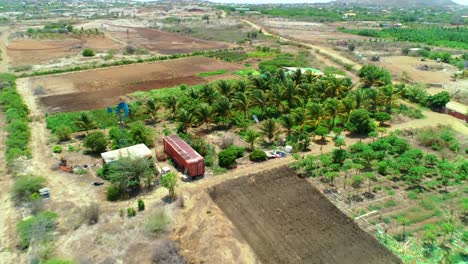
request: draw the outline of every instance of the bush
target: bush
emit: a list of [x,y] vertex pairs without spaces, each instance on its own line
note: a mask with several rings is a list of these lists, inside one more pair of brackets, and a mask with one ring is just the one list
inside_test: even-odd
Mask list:
[[84,50],[82,54],[84,57],[91,57],[95,56],[95,54],[94,50],[88,48]]
[[34,239],[35,240],[43,241],[48,239],[50,234],[55,228],[56,220],[58,216],[55,212],[48,211],[44,211],[35,216],[32,216],[22,220],[17,224],[17,230],[20,239],[19,246],[24,249],[29,247],[30,241]]
[[94,153],[101,153],[105,151],[106,150],[108,141],[104,133],[100,132],[93,132],[86,137],[84,141],[84,146],[90,149]]
[[133,208],[128,208],[127,211],[127,215],[128,217],[132,217],[136,216],[136,210]]
[[354,111],[353,111],[350,116],[349,121],[346,125],[346,127],[349,131],[358,133],[359,134],[367,134],[374,129],[373,124],[373,123],[371,119],[370,120],[370,115],[368,111],[365,109],[358,109]]
[[13,196],[16,201],[21,202],[30,201],[32,195],[34,194],[38,194],[39,190],[40,189],[45,187],[46,180],[42,177],[36,176],[26,175],[24,176],[20,176],[15,182],[13,188]]
[[74,262],[73,261],[58,259],[51,259],[44,262],[40,262],[43,264],[74,264]]
[[169,223],[170,223],[170,219],[166,213],[163,209],[158,209],[148,217],[146,221],[146,229],[151,232],[154,233],[158,233],[164,231]]
[[99,220],[99,206],[97,203],[93,203],[91,204],[85,208],[84,217],[88,225],[92,225],[96,224]]
[[110,201],[117,201],[121,196],[120,188],[116,185],[113,184],[108,187],[107,188],[106,192],[107,200]]
[[68,126],[60,126],[55,130],[55,134],[57,137],[59,141],[65,141],[70,140],[72,132],[72,129]]
[[63,149],[61,145],[55,145],[52,149],[54,153],[61,153]]
[[255,149],[255,150],[251,152],[249,156],[249,160],[252,161],[256,162],[263,161],[267,160],[268,158],[266,154],[263,150],[259,149]]
[[138,199],[138,211],[144,211],[145,209],[145,204],[143,200],[142,199]]

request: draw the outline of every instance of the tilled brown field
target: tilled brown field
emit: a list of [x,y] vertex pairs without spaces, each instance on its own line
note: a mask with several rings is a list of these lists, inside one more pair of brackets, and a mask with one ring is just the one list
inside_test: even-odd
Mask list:
[[198,73],[223,69],[231,72],[242,68],[243,66],[205,57],[198,56],[150,63],[144,63],[101,69],[55,75],[32,77],[26,80],[29,90],[33,92],[46,112],[63,112],[87,110],[101,108],[118,103],[119,97],[138,91],[144,91],[168,87],[173,87],[181,84],[192,85],[204,83],[215,79],[220,76],[213,76],[206,78],[197,77]]
[[306,180],[296,176],[294,171],[286,167],[280,168],[258,173],[228,181],[214,187],[209,191],[212,198],[239,231],[252,248],[262,263],[337,263],[341,264],[370,263],[376,264],[383,263],[402,263],[399,259],[391,253],[374,238],[362,230],[348,217],[336,208],[331,202]]

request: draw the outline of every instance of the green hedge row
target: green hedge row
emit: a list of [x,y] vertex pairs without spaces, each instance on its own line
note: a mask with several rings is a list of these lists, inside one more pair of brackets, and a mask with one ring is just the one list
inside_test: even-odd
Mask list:
[[7,123],[6,128],[8,135],[5,145],[6,145],[6,157],[7,165],[11,166],[13,161],[19,157],[22,156],[30,157],[29,141],[31,134],[29,124],[29,110],[16,90],[15,81],[15,76],[10,74],[0,74],[0,83],[3,87],[0,91],[0,106],[5,114]]

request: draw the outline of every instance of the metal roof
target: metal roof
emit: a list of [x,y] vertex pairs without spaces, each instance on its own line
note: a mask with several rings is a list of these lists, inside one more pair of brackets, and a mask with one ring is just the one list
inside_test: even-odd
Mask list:
[[182,157],[187,161],[194,160],[199,160],[204,158],[189,145],[177,135],[170,135],[165,138],[165,139],[173,148]]
[[110,151],[109,152],[101,153],[101,156],[105,163],[109,163],[118,160],[122,158],[131,156],[132,157],[148,157],[148,158],[152,156],[152,153],[150,149],[144,144],[139,144],[137,145],[136,145],[119,149]]

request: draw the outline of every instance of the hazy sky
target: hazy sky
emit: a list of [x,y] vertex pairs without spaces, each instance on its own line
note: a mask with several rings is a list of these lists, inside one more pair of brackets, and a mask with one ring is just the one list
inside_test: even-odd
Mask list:
[[[274,3],[309,3],[324,2],[328,2],[331,0],[209,0],[213,2],[232,3],[253,4]],[[455,2],[461,4],[468,5],[468,0],[452,0]]]

